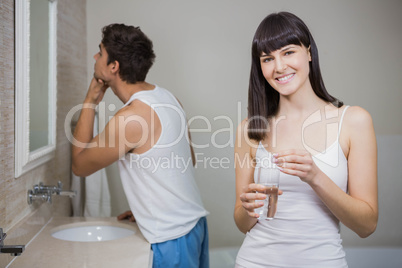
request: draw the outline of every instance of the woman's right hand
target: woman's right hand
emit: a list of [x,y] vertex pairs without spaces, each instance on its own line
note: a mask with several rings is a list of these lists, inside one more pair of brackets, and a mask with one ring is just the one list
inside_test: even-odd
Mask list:
[[[267,199],[267,195],[263,193],[261,193],[265,191],[265,186],[258,184],[252,183],[247,186],[243,188],[243,191],[240,195],[240,200],[242,203],[243,208],[246,210],[249,216],[254,218],[258,218],[260,215],[254,211],[257,208],[261,208],[264,204],[263,200]],[[283,191],[279,190],[277,195],[282,195]],[[258,202],[255,201],[258,200],[262,200]]]
[[[247,212],[249,216],[253,218],[257,218],[260,216],[259,214],[254,212],[255,209],[258,208],[262,207],[264,204],[263,200],[267,198],[266,194],[262,193],[265,189],[264,185],[252,183],[243,188],[243,190],[239,197],[243,207]],[[262,200],[258,202],[255,201],[258,200]]]

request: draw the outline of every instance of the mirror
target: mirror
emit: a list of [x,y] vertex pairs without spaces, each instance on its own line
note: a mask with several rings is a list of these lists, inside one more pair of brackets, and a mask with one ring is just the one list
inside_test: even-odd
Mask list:
[[56,83],[56,24],[57,2],[53,0],[22,0],[15,2],[15,39],[16,43],[15,50],[15,165],[15,177],[19,177],[28,171],[46,162],[54,157],[56,130],[56,94],[57,90]]

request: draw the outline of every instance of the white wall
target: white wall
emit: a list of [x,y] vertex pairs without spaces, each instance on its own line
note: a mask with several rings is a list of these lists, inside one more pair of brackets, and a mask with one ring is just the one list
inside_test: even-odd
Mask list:
[[[219,0],[190,1],[186,0],[159,1],[155,0],[87,0],[88,74],[92,75],[94,62],[91,56],[97,52],[101,36],[101,28],[105,25],[118,22],[138,26],[153,40],[156,56],[156,61],[148,76],[148,82],[155,83],[170,90],[180,99],[190,119],[196,116],[203,116],[211,122],[211,131],[192,133],[194,142],[199,145],[210,145],[205,149],[196,148],[200,160],[215,157],[222,161],[229,159],[230,163],[221,168],[214,168],[208,162],[206,169],[201,162],[196,169],[197,180],[206,208],[212,213],[208,218],[211,247],[228,246],[240,246],[243,236],[236,228],[232,217],[235,197],[233,159],[233,147],[230,143],[234,138],[236,128],[241,118],[246,117],[248,80],[250,64],[250,50],[252,38],[259,23],[268,13],[285,10],[293,12],[304,20],[312,32],[319,49],[321,66],[326,85],[331,94],[343,100],[346,104],[362,106],[372,114],[377,134],[381,139],[379,145],[397,142],[402,150],[402,125],[399,117],[402,113],[402,107],[398,104],[402,97],[402,77],[400,73],[402,62],[400,47],[402,40],[401,25],[402,1],[386,1],[365,0],[317,1]],[[394,197],[389,195],[389,191],[395,194],[402,186],[402,181],[397,162],[379,170],[387,170],[387,177],[380,176],[380,208],[388,208],[380,211],[380,227],[370,240],[362,240],[347,232],[344,237],[346,246],[368,243],[372,245],[402,245],[402,234],[399,227],[402,217],[401,202],[395,202]],[[201,120],[195,120],[191,126],[195,129],[206,129],[206,124]],[[106,101],[120,107],[119,101],[109,92],[106,97]],[[395,157],[380,148],[380,156]],[[118,173],[109,171],[114,180],[118,181]],[[219,145],[229,144],[220,148],[213,146],[213,142]],[[119,202],[122,211],[125,207],[124,201]],[[214,131],[226,129],[215,136]],[[227,116],[228,120],[217,116]]]

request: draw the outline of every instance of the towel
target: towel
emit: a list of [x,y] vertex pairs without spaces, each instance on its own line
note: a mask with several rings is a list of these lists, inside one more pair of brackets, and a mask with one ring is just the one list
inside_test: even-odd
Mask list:
[[74,217],[80,217],[84,215],[85,195],[85,177],[81,177],[77,176],[72,172],[71,173],[72,177],[71,178],[71,190],[76,191],[76,195],[71,199],[73,214]]
[[[104,168],[90,175],[85,178],[85,201],[84,216],[91,217],[111,217],[111,202],[108,181],[105,169]],[[98,135],[99,124],[98,113],[96,113],[94,123],[94,136]]]
[[85,178],[85,196],[86,194],[85,203],[84,216],[89,217],[111,217],[111,203],[107,177],[105,169],[102,169],[98,171]]

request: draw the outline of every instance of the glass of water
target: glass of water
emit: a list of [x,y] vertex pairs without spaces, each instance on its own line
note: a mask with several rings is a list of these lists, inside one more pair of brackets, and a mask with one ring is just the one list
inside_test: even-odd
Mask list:
[[[269,161],[261,162],[256,168],[257,174],[255,182],[264,186],[265,190],[259,193],[265,193],[268,197],[264,200],[264,204],[262,207],[255,209],[255,212],[259,214],[259,220],[270,220],[274,219],[277,208],[278,197],[280,172],[277,166],[272,162],[272,158],[270,158]],[[259,199],[258,202],[262,202]]]

